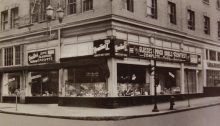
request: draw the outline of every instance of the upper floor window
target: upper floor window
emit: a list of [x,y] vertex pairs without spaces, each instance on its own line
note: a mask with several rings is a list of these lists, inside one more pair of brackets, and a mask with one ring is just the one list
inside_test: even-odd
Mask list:
[[216,0],[216,5],[219,10],[220,8],[220,0]]
[[220,61],[220,52],[218,52],[218,61]]
[[132,0],[126,0],[127,8],[128,11],[133,12],[134,12],[134,1]]
[[67,10],[67,14],[75,14],[76,12],[76,0],[68,0]]
[[188,25],[188,29],[195,30],[195,15],[194,11],[190,10],[188,10],[187,13],[187,19]]
[[220,21],[216,22],[218,23],[218,37],[220,37]]
[[216,51],[210,50],[209,53],[210,60],[215,61],[216,61]]
[[157,19],[157,0],[146,0],[147,6],[147,16],[151,16],[152,18]]
[[18,25],[18,18],[19,20],[18,11],[19,13],[18,7],[11,9],[11,28],[16,28]]
[[203,0],[204,3],[209,3],[209,0]]
[[46,16],[46,9],[50,4],[50,0],[43,0],[40,2],[36,0],[35,1],[31,3],[31,9],[32,23],[37,22],[39,22],[46,21],[47,17]]
[[81,7],[83,7],[83,11],[86,11],[93,10],[93,0],[83,0],[83,3],[82,1],[83,6]]
[[4,30],[8,29],[8,10],[1,12],[1,29]]
[[176,24],[176,4],[171,2],[168,2],[169,10],[168,8],[169,12],[168,11],[169,15],[170,23],[175,24]]
[[14,46],[10,47],[4,48],[4,66],[8,66],[17,65],[21,64],[20,60],[21,62],[21,47],[19,46]]
[[206,34],[210,34],[210,18],[206,16],[204,16],[204,33]]

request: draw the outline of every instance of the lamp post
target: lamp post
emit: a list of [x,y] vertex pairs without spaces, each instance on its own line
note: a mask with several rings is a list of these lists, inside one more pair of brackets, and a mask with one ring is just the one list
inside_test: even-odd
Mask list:
[[[54,9],[51,5],[47,5],[49,6],[46,8],[46,12],[47,20],[49,23],[54,15]],[[62,22],[64,15],[64,11],[60,6],[56,11],[59,22],[59,23],[63,23]],[[50,36],[51,38],[51,25],[49,28]]]
[[156,90],[159,83],[159,78],[157,74],[158,74],[156,70],[156,60],[154,60],[154,95],[155,93],[154,98],[154,107],[152,111],[153,112],[159,112],[157,105],[157,90]]

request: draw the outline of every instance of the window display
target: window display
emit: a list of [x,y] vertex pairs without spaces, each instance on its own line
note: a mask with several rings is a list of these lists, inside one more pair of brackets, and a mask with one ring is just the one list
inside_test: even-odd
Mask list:
[[118,96],[131,96],[148,95],[149,93],[149,86],[150,84],[146,82],[146,67],[142,66],[132,65],[118,64],[117,67],[117,75],[118,81],[117,79],[118,85]]
[[78,96],[89,97],[105,97],[108,95],[106,81],[107,81],[107,77],[106,79],[103,69],[100,68],[102,67],[95,66],[91,66],[89,67],[83,67],[71,68],[67,69],[68,71],[68,77],[66,81],[65,82],[65,96],[69,96],[74,97]]
[[3,76],[3,95],[8,96],[14,96],[16,95],[16,91],[19,90],[20,90],[20,75],[21,77],[20,73],[5,73]]
[[165,95],[176,94],[180,94],[180,83],[177,75],[177,71],[176,69],[164,68],[158,68],[159,74],[159,80],[160,78],[159,84],[157,88],[157,93],[160,95]]
[[59,79],[58,75],[58,71],[46,71],[42,72],[31,72],[31,80],[29,84],[30,84],[31,88],[31,92],[32,96],[57,96],[58,94],[58,79]]

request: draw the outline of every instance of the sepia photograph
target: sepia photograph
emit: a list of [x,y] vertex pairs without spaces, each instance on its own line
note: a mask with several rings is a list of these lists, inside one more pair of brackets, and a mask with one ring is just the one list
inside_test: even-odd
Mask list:
[[0,0],[0,126],[220,126],[220,0]]

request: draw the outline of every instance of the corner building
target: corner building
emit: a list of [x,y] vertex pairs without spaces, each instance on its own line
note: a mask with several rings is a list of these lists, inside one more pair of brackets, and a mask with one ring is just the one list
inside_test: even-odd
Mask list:
[[[105,107],[116,107],[145,104],[150,104],[154,94],[154,73],[151,69],[156,61],[156,68],[159,79],[159,84],[156,90],[161,100],[167,100],[171,95],[175,95],[177,99],[181,99],[188,95],[191,97],[200,97],[211,92],[218,91],[219,81],[219,70],[220,53],[217,49],[220,47],[219,40],[220,27],[216,27],[219,23],[219,10],[217,2],[204,0],[195,1],[185,0],[141,0],[137,1],[131,0],[32,0],[12,0],[10,1],[2,0],[0,6],[1,18],[0,47],[0,57],[1,92],[0,94],[2,102],[14,102],[17,91],[19,91],[19,99],[21,103],[57,103],[62,106],[82,106]],[[59,6],[63,8],[65,15],[61,24],[58,22],[56,12],[50,21],[45,14],[46,8],[50,5],[56,10]]]

